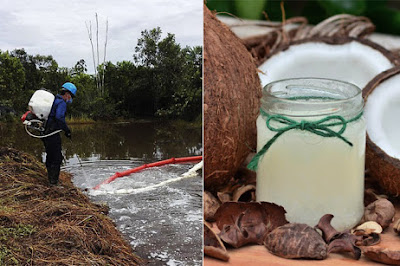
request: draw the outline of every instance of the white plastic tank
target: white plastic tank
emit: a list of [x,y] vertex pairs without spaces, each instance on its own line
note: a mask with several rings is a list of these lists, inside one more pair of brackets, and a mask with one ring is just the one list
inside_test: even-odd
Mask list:
[[36,91],[35,92],[32,96],[28,104],[29,110],[30,110],[40,119],[47,119],[50,113],[53,102],[55,98],[55,96],[51,93],[45,90],[41,89]]

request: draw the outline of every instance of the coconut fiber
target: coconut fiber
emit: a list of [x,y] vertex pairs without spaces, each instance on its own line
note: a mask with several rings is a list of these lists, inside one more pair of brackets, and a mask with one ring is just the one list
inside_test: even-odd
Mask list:
[[204,5],[204,167],[205,189],[215,192],[229,181],[249,153],[255,150],[256,142],[256,119],[259,108],[259,99],[261,95],[261,85],[259,80],[255,62],[239,38],[235,36],[229,28],[221,22]]
[[71,175],[62,172],[60,178],[63,187],[49,187],[45,167],[30,155],[8,148],[0,148],[0,265],[138,265],[144,262],[134,254],[132,249],[119,232],[112,221],[107,215],[108,208],[102,205],[94,204],[71,183]]

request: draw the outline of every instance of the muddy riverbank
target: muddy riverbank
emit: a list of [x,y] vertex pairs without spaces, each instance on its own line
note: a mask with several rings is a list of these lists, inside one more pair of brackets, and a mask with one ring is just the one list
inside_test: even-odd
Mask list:
[[14,149],[0,148],[0,265],[137,265],[145,262],[135,254],[133,250],[116,228],[114,222],[107,216],[109,207],[92,203],[79,189],[72,184],[70,175],[63,172],[60,176],[62,187],[49,187],[45,167],[32,156]]

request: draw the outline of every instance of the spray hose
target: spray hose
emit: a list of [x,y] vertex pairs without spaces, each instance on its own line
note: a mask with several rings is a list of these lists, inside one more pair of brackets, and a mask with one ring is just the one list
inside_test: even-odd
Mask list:
[[[32,136],[30,137],[39,138],[45,138],[53,135],[58,133],[62,131],[61,129],[59,130],[57,130],[46,135],[40,136],[32,134],[28,129],[28,125],[26,123],[25,125],[25,129],[28,135]],[[31,122],[41,122],[43,121],[37,120],[31,120]]]
[[40,136],[35,135],[28,131],[27,126],[28,125],[25,125],[25,129],[29,136],[30,135],[31,137],[38,138],[45,138],[53,135],[58,133],[62,131],[63,130],[58,130],[46,135]]

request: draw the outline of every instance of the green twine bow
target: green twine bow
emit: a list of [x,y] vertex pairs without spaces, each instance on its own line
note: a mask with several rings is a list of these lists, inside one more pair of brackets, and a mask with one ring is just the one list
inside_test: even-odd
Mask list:
[[[284,133],[290,130],[295,129],[304,130],[323,137],[336,137],[342,140],[350,146],[354,145],[344,137],[342,135],[346,129],[348,123],[358,120],[362,116],[362,112],[350,120],[346,120],[341,116],[336,115],[328,116],[322,119],[315,121],[309,121],[303,120],[298,122],[287,117],[280,115],[269,115],[262,110],[261,109],[261,114],[267,117],[266,124],[269,130],[273,131],[278,133],[273,136],[262,148],[253,158],[250,162],[247,167],[251,170],[256,170],[260,159],[268,150],[273,143]],[[272,121],[278,122],[284,125],[281,127],[274,127],[269,123]],[[336,126],[342,126],[338,131],[334,131],[334,130],[330,128]]]

